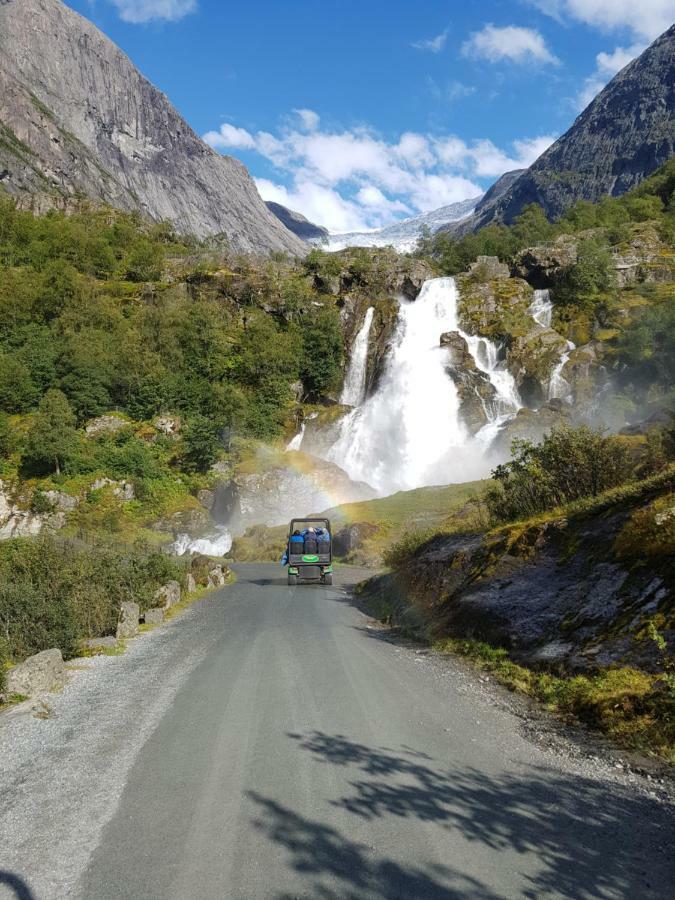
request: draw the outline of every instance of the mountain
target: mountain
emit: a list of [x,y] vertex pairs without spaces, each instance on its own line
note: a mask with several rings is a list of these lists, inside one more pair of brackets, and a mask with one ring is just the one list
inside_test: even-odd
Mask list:
[[526,169],[516,169],[505,173],[487,190],[476,206],[475,213],[477,214],[486,207],[489,207],[506,193],[520,176],[526,172]]
[[473,216],[449,230],[457,234],[477,229],[494,221],[510,224],[527,204],[535,202],[541,205],[549,218],[554,219],[579,200],[597,201],[605,195],[619,196],[639,183],[670,158],[675,151],[675,24],[640,55],[616,75],[575,121],[573,125],[500,195],[484,198]]
[[428,228],[433,232],[447,224],[467,217],[474,209],[480,198],[476,197],[441,207],[435,210],[412,217],[383,228],[367,232],[332,233],[329,238],[329,250],[338,250],[351,246],[375,247],[380,246],[392,246],[403,253],[413,249],[423,229]]
[[203,237],[224,232],[233,249],[244,251],[278,250],[301,254],[307,247],[269,212],[244,166],[239,161],[219,155],[196,135],[163,94],[140,74],[125,54],[89,22],[58,0],[2,0],[0,7],[0,183],[25,206],[40,211],[54,205],[65,207],[82,195],[127,210],[138,210],[154,220],[170,220],[179,231]]
[[267,207],[291,232],[305,241],[312,242],[322,242],[329,237],[329,231],[325,227],[316,225],[301,214],[273,201],[264,201]]

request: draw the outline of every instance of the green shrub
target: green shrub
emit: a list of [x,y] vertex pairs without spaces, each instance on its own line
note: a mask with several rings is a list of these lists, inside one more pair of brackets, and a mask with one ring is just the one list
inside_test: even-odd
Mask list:
[[485,503],[495,522],[506,522],[526,518],[587,497],[594,497],[625,482],[632,473],[628,450],[621,440],[583,426],[579,428],[562,426],[553,429],[538,446],[526,440],[515,440],[512,446],[512,460],[497,467],[492,473],[495,484],[486,492]]
[[143,545],[117,550],[108,546],[81,547],[48,536],[35,539],[13,539],[0,544],[0,634],[4,635],[8,652],[15,661],[54,646],[60,648],[66,657],[76,655],[81,639],[114,633],[121,602],[136,601],[143,611],[152,605],[154,593],[158,587],[170,580],[184,581],[184,567],[177,561],[158,551],[151,551]]

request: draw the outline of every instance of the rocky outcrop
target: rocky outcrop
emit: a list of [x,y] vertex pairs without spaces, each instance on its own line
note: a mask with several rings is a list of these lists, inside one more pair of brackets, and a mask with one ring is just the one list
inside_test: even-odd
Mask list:
[[155,593],[153,599],[155,605],[165,610],[169,609],[180,602],[181,598],[181,587],[178,581],[172,580],[160,587]]
[[364,549],[364,545],[381,531],[381,526],[371,523],[352,523],[342,527],[333,535],[332,550],[334,555],[348,561],[354,560],[355,555]]
[[460,401],[462,418],[471,433],[475,433],[489,421],[488,411],[496,396],[496,392],[487,375],[479,370],[464,338],[456,331],[441,334],[440,344],[449,350],[449,361],[446,369],[456,386]]
[[5,0],[0,5],[0,174],[1,184],[25,206],[40,212],[51,206],[69,208],[82,196],[123,209],[138,211],[153,220],[169,220],[180,231],[202,237],[223,234],[232,249],[240,251],[283,251],[303,256],[307,247],[267,209],[245,167],[234,158],[221,156],[199,138],[159,90],[147,81],[119,49],[89,22],[58,0]]
[[8,484],[0,480],[0,541],[20,537],[31,537],[39,534],[43,529],[53,531],[62,528],[66,521],[65,509],[72,509],[71,502],[77,500],[59,492],[45,492],[44,496],[52,508],[45,511],[38,511],[30,508],[24,497],[15,497],[13,491]]
[[638,184],[669,159],[675,151],[675,24],[638,57],[617,74],[576,120],[569,130],[536,160],[531,167],[519,176],[505,193],[483,203],[475,215],[455,226],[454,231],[460,233],[478,229],[494,221],[510,224],[526,205],[536,202],[541,205],[549,218],[555,219],[578,200],[598,201],[603,195],[619,196]]
[[381,602],[384,597],[402,597],[417,611],[417,625],[429,634],[471,638],[507,648],[514,659],[542,666],[582,671],[618,664],[657,670],[663,665],[661,654],[647,630],[647,622],[657,621],[671,656],[675,640],[673,608],[675,517],[668,473],[655,480],[594,511],[506,527],[486,534],[441,534],[427,541],[392,575],[370,586],[365,595]]
[[117,625],[116,636],[118,640],[132,638],[139,634],[140,609],[139,604],[130,601],[121,603],[119,620]]
[[6,694],[17,694],[31,697],[42,692],[60,689],[66,684],[66,676],[64,662],[61,651],[57,649],[49,649],[27,658],[24,662],[7,671],[5,688]]
[[282,223],[291,232],[304,241],[311,242],[321,243],[327,240],[329,236],[329,232],[327,228],[320,226],[314,224],[301,214],[273,201],[264,201],[267,207]]
[[94,437],[103,434],[110,434],[115,433],[128,425],[128,421],[123,417],[113,414],[108,414],[93,419],[86,423],[85,428],[85,432],[87,436]]
[[[460,325],[465,332],[484,336],[498,343],[511,340],[514,336],[525,336],[533,329],[533,321],[529,311],[533,295],[531,286],[521,278],[508,278],[508,269],[500,266],[498,277],[491,276],[491,264],[475,265],[470,272],[458,275],[456,279],[460,295]],[[496,258],[484,258],[494,260],[498,264]]]
[[577,261],[577,251],[578,239],[570,235],[561,235],[552,242],[542,245],[525,249],[516,256],[513,266],[513,275],[526,279],[534,288],[544,288],[551,287],[562,270],[571,266]]
[[144,616],[144,625],[157,626],[163,624],[165,619],[165,610],[162,608],[152,608],[145,611]]

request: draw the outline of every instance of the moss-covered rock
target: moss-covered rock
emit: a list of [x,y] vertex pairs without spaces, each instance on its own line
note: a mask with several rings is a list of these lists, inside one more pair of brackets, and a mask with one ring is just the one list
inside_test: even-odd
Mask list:
[[481,280],[479,272],[459,274],[456,279],[460,295],[459,313],[461,328],[471,334],[480,334],[497,343],[504,342],[509,343],[516,337],[525,336],[532,330],[533,322],[528,310],[532,300],[533,292],[529,284],[521,278],[511,278],[503,276]]
[[487,375],[479,370],[464,338],[457,331],[441,334],[440,344],[448,350],[448,361],[446,369],[456,386],[460,401],[460,413],[464,422],[471,433],[475,433],[489,421],[488,411],[496,396],[496,392]]

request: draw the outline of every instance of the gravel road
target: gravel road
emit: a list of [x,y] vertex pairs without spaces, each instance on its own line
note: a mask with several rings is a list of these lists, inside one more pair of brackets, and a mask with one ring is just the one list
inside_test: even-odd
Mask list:
[[349,900],[433,898],[671,898],[675,878],[673,809],[651,782],[604,762],[550,748],[528,736],[500,690],[463,665],[393,641],[350,602],[344,586],[354,575],[344,571],[336,586],[287,586],[278,565],[237,565],[238,582],[199,601],[183,616],[131,642],[125,655],[79,661],[65,690],[0,714],[0,898],[92,900],[250,898]]

